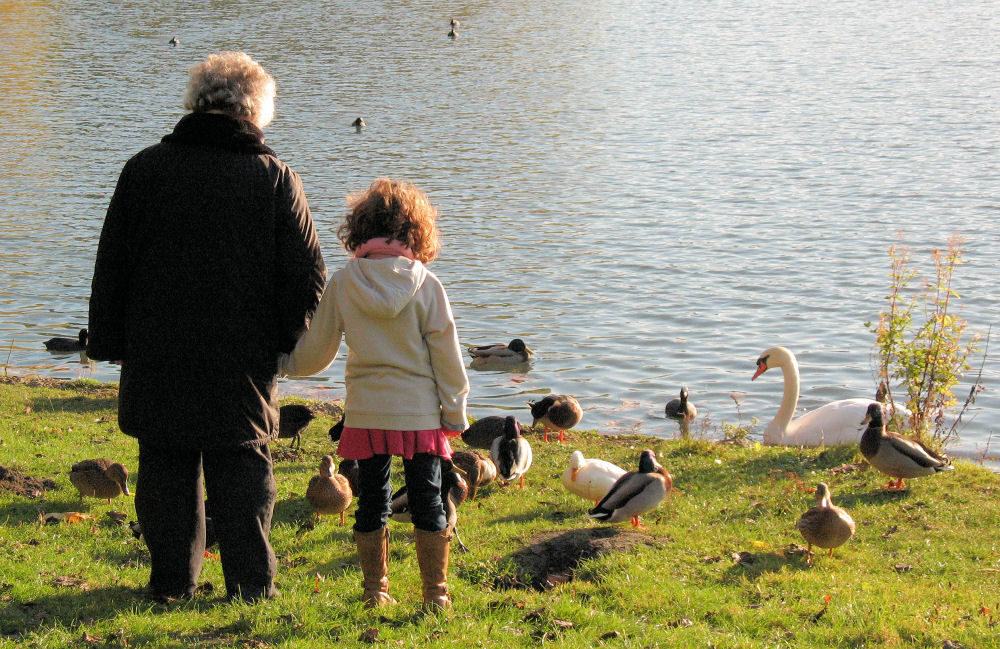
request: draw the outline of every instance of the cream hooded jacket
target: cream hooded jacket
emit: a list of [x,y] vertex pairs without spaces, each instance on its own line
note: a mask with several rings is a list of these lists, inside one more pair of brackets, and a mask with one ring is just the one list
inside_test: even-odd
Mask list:
[[379,259],[356,258],[331,276],[307,332],[299,340],[293,352],[280,358],[281,375],[302,376],[320,373],[336,359],[343,337],[349,349],[345,375],[346,383],[345,426],[391,430],[429,430],[444,427],[462,432],[467,426],[466,404],[469,386],[450,304],[441,282],[420,262],[396,256]]

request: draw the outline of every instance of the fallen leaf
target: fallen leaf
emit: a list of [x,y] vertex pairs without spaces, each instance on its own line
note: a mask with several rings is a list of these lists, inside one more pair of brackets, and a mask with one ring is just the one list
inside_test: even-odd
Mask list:
[[103,641],[102,637],[92,635],[84,631],[80,639],[82,642],[90,644]]
[[571,622],[566,620],[558,619],[553,619],[551,623],[558,628],[567,629],[571,628],[575,625]]
[[73,523],[78,523],[84,520],[94,518],[91,514],[79,512],[52,512],[54,513],[42,514],[39,515],[39,520],[46,524],[57,524],[62,522]]
[[893,569],[898,573],[905,573],[911,571],[913,568],[913,566],[908,564],[896,564]]
[[114,522],[120,525],[125,526],[128,516],[126,513],[117,511],[106,511],[106,516]]
[[361,633],[359,637],[359,641],[371,644],[378,642],[378,638],[379,630],[376,628],[369,628]]
[[828,594],[824,596],[823,601],[824,605],[828,604],[831,600],[832,599],[832,595]]
[[600,640],[608,640],[617,638],[623,635],[618,631],[609,631],[600,636]]

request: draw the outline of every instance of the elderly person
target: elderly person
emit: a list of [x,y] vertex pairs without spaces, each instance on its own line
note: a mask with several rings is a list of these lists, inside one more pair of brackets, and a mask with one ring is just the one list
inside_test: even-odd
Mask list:
[[107,213],[98,248],[90,303],[88,356],[98,360],[120,360],[119,424],[123,432],[138,439],[139,455],[135,506],[151,556],[150,594],[157,599],[191,597],[203,564],[205,537],[205,489],[219,543],[227,596],[252,600],[274,596],[275,557],[268,538],[276,491],[268,442],[276,437],[278,425],[276,372],[279,353],[292,351],[315,309],[324,286],[326,270],[300,178],[265,145],[262,131],[274,114],[275,80],[244,52],[216,53],[191,68],[184,105],[190,111],[161,142],[142,150],[124,165]]

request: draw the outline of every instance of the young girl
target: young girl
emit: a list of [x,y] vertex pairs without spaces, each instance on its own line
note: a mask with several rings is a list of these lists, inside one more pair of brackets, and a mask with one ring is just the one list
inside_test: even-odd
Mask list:
[[446,581],[451,531],[447,526],[440,491],[442,458],[450,459],[452,452],[447,437],[457,436],[467,427],[466,402],[469,387],[450,305],[440,281],[424,266],[436,257],[439,248],[435,209],[424,193],[410,184],[380,177],[363,193],[348,198],[350,211],[337,235],[354,258],[332,275],[308,330],[291,354],[282,358],[283,375],[311,375],[326,369],[336,356],[343,336],[347,344],[345,424],[337,455],[358,461],[360,471],[358,504],[354,531],[363,577],[363,603],[370,608],[396,603],[388,592],[388,519],[392,489],[389,481],[391,455],[402,456],[425,607],[449,608],[451,604]]

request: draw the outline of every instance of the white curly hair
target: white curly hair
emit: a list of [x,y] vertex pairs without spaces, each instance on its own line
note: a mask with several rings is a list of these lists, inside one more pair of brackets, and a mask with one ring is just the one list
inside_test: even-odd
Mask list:
[[249,55],[242,52],[225,51],[209,55],[205,60],[192,66],[189,70],[189,77],[184,98],[184,108],[194,112],[205,112],[216,111],[247,120],[262,128],[269,124],[274,114],[275,80],[265,69]]

